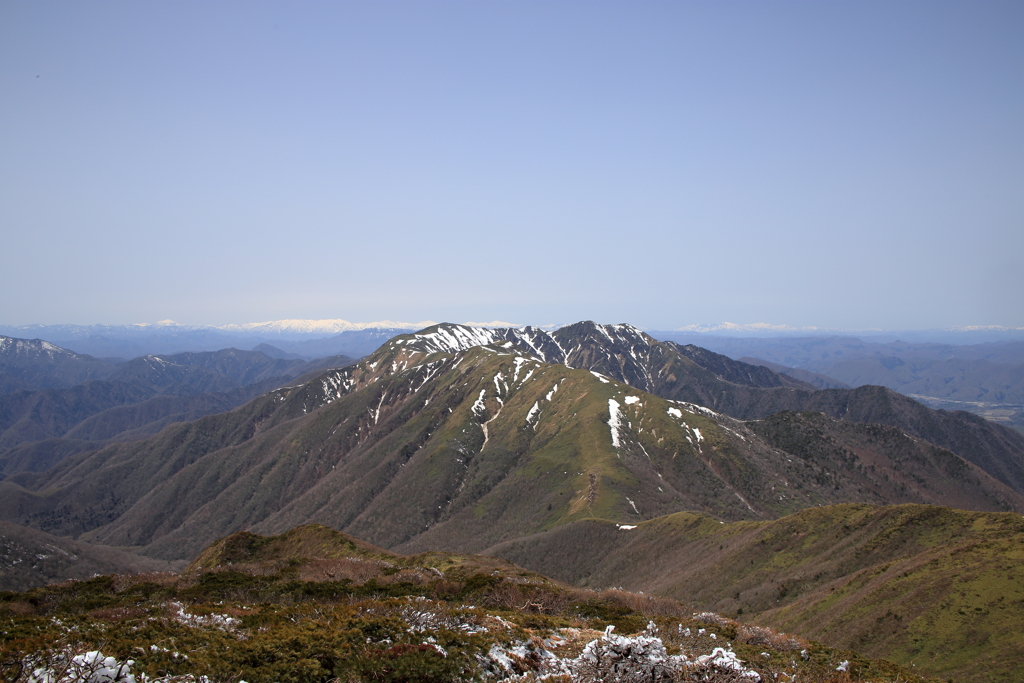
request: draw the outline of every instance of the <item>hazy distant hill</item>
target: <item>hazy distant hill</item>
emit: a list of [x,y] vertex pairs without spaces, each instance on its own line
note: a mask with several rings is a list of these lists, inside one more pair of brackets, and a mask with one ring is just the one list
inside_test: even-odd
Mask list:
[[237,325],[203,326],[182,325],[168,321],[155,324],[125,325],[46,325],[0,326],[0,333],[16,337],[37,337],[49,340],[58,346],[98,357],[128,359],[140,356],[212,351],[233,347],[248,348],[265,343],[308,360],[327,356],[346,355],[355,358],[369,354],[390,338],[425,326],[432,323],[413,324],[388,321],[369,323],[352,323],[342,320],[284,320],[264,323]]
[[[30,377],[35,385],[52,385],[56,388],[17,391],[0,396],[0,475],[47,469],[69,453],[92,449],[111,439],[139,438],[158,431],[171,422],[189,420],[230,409],[296,377],[327,367],[339,367],[351,361],[348,357],[332,357],[309,362],[303,360],[272,359],[259,352],[229,349],[213,352],[141,357],[117,366],[69,352],[46,342],[3,338],[0,377]],[[101,375],[106,379],[91,379],[66,387],[66,383],[80,376]]]
[[776,363],[749,356],[743,356],[737,360],[750,364],[764,366],[778,373],[787,375],[811,385],[819,389],[838,388],[847,389],[851,387],[843,382],[819,373],[797,368],[792,368]]
[[[819,373],[851,386],[880,385],[920,399],[932,407],[970,411],[1024,432],[1024,341],[1007,341],[970,345],[894,342],[871,342],[848,337],[810,338],[734,338],[708,337],[697,342],[735,358],[757,358],[760,364],[772,363],[793,368],[784,372],[795,377],[801,372]],[[677,338],[691,339],[694,335],[674,335],[670,333],[655,333],[666,339]],[[810,382],[821,388],[829,388],[824,381]]]

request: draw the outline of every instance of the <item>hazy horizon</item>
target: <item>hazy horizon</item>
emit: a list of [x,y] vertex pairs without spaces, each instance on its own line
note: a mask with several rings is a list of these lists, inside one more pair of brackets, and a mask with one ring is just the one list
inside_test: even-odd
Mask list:
[[839,330],[923,330],[976,325],[1024,327],[1024,3],[961,3],[667,2],[91,3],[0,4],[0,268],[6,277],[0,324],[129,324],[170,319],[201,325],[293,319],[505,321],[539,325],[589,319],[663,330],[727,321]]
[[[245,323],[193,324],[166,319],[156,322],[75,324],[71,323],[39,324],[35,323],[18,325],[0,324],[0,330],[26,329],[59,327],[82,328],[98,327],[121,328],[139,328],[147,330],[176,329],[209,329],[230,332],[259,334],[273,328],[316,335],[320,330],[349,331],[363,329],[382,329],[387,328],[416,330],[442,323],[447,323],[483,327],[520,327],[532,326],[550,330],[579,322],[584,319],[562,321],[555,323],[519,322],[494,320],[490,321],[424,320],[415,322],[391,320],[355,321],[340,319],[286,319]],[[1024,333],[1024,327],[989,325],[956,325],[939,328],[837,328],[814,326],[795,327],[783,324],[759,323],[735,323],[724,321],[720,323],[698,323],[664,328],[636,325],[639,329],[666,332],[675,332],[712,335],[719,334],[734,336],[746,333],[755,336],[768,336],[776,333],[784,336],[846,333],[851,334],[881,335],[904,332],[926,333],[930,332],[969,333]],[[594,320],[599,324],[634,324],[627,320],[614,321]]]

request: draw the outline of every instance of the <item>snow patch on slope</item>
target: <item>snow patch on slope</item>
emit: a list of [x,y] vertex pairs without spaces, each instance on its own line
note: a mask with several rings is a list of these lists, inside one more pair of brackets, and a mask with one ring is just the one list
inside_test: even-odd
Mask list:
[[620,431],[622,423],[622,416],[619,403],[614,399],[608,399],[609,409],[609,419],[608,424],[610,428],[613,446],[617,449],[621,447],[620,435]]

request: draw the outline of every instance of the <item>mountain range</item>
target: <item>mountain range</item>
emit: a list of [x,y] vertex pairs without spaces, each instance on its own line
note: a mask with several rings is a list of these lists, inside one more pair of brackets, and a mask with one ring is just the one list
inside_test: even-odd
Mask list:
[[10,379],[22,388],[0,393],[0,474],[45,469],[69,453],[92,449],[111,439],[136,439],[156,432],[171,423],[229,410],[275,387],[308,373],[352,362],[348,357],[330,357],[313,361],[273,358],[261,352],[232,349],[211,352],[141,357],[118,365],[72,352],[41,340],[19,340],[0,336],[0,377]]
[[[63,535],[76,535],[108,545],[145,546],[146,552],[166,559],[184,559],[215,538],[239,527],[276,533],[312,519],[390,548],[475,551],[517,536],[593,515],[627,524],[680,510],[700,511],[726,519],[772,519],[816,505],[844,502],[921,502],[988,510],[1022,509],[1021,437],[968,415],[937,413],[883,388],[816,391],[795,380],[694,347],[655,341],[633,327],[580,323],[551,333],[533,328],[482,329],[447,324],[395,338],[361,363],[325,373],[304,384],[272,391],[236,410],[170,426],[153,437],[70,454],[46,472],[14,474],[4,482],[6,519]],[[827,414],[779,413],[779,409],[817,410]],[[137,368],[163,368],[157,361],[142,359]]]
[[676,332],[653,333],[660,339],[695,342],[709,349],[749,363],[762,365],[811,383],[820,388],[841,388],[845,386],[879,385],[909,395],[931,407],[968,411],[1024,432],[1024,341],[1004,338],[983,343],[966,343],[966,339],[949,339],[949,343],[921,342],[833,336],[827,337],[715,337]]
[[[808,629],[839,591],[847,623],[859,608],[885,604],[873,595],[907,579],[919,606],[890,614],[868,611],[899,635],[888,644],[862,637],[868,626],[844,629],[833,618],[819,629],[822,638],[862,646],[905,662],[930,652],[954,651],[971,667],[985,654],[950,639],[919,645],[912,630],[942,615],[943,603],[994,611],[986,596],[950,602],[950,571],[917,573],[932,562],[962,564],[982,577],[1006,564],[988,551],[1021,542],[1021,530],[1000,520],[1019,520],[1024,510],[1024,435],[963,412],[935,411],[884,387],[818,389],[804,381],[690,345],[658,341],[632,326],[583,322],[550,331],[537,328],[481,328],[444,324],[395,337],[358,363],[307,375],[266,392],[232,410],[172,424],[145,438],[72,448],[48,470],[15,472],[0,482],[0,520],[102,547],[129,549],[159,562],[189,561],[213,541],[242,528],[270,535],[315,521],[400,553],[438,550],[494,553],[563,580],[607,587],[635,577],[636,587]],[[154,377],[169,377],[167,386],[214,387],[203,370],[232,368],[231,358],[179,358],[182,370],[158,373],[163,364],[151,358],[132,361],[142,387]],[[733,574],[701,563],[673,573],[658,558],[702,555],[752,570]],[[823,550],[849,537],[849,559],[828,564]],[[724,582],[729,575],[739,590],[730,598]],[[260,371],[251,367],[243,377],[259,382]],[[996,536],[969,536],[991,526]],[[957,537],[976,539],[958,551]]]

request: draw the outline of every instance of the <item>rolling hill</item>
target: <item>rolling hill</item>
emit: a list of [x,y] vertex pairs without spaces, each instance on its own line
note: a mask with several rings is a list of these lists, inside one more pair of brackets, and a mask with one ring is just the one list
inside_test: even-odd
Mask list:
[[92,670],[94,680],[232,681],[242,679],[255,683],[355,681],[416,682],[555,680],[570,683],[601,681],[716,682],[777,680],[922,683],[926,680],[892,663],[831,648],[764,627],[741,624],[713,613],[698,613],[672,600],[614,590],[599,592],[572,588],[494,557],[433,552],[410,556],[392,554],[320,525],[304,525],[273,538],[242,532],[217,541],[181,574],[99,576],[19,593],[0,593],[0,619],[5,625],[0,642],[0,676],[19,683]]
[[1024,628],[1024,519],[1017,513],[982,513],[919,505],[886,506],[838,505],[804,510],[779,520],[725,523],[701,514],[681,513],[645,522],[627,530],[605,520],[582,520],[491,548],[487,552],[563,581],[594,588],[614,586],[668,596],[704,609],[741,615],[742,619],[795,631],[837,647],[854,649],[955,681],[1018,681],[1024,650],[1020,636]]

